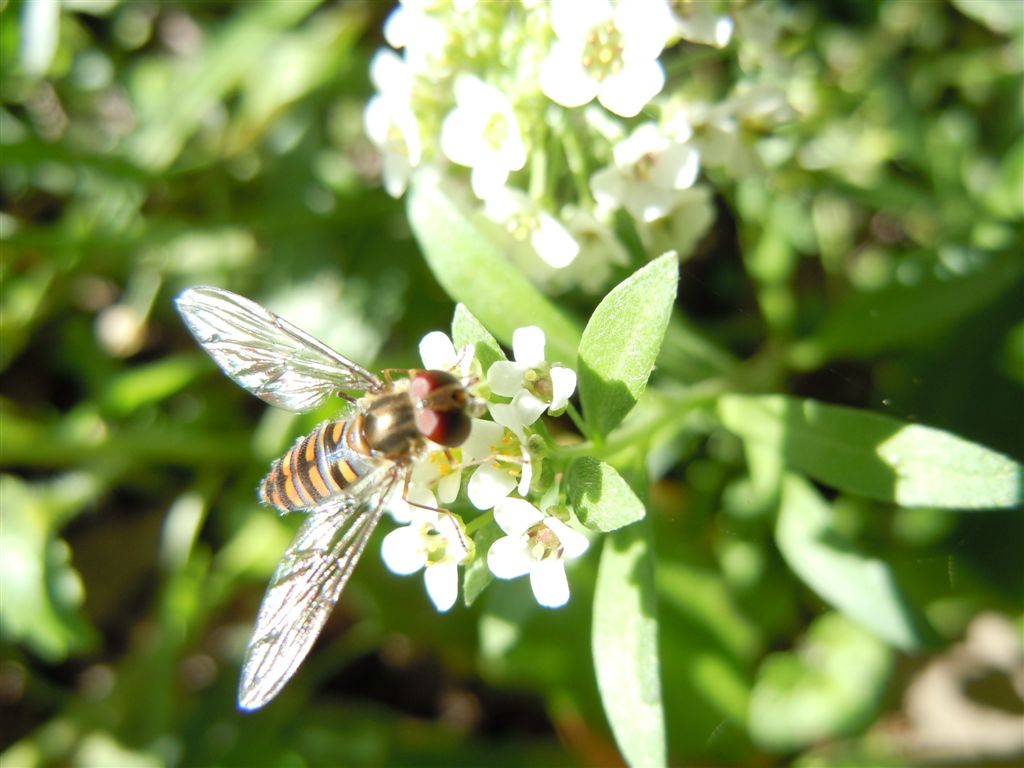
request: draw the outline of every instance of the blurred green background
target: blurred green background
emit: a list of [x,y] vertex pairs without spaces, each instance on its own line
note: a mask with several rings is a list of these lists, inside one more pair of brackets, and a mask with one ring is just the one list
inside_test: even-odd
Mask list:
[[[0,444],[3,565],[0,569],[0,766],[613,765],[622,762],[600,707],[589,650],[596,552],[572,571],[573,599],[563,611],[538,610],[523,582],[495,584],[475,606],[438,616],[418,580],[395,578],[379,562],[379,532],[312,656],[277,701],[254,715],[234,709],[239,663],[266,582],[297,523],[256,504],[255,487],[272,459],[330,412],[296,417],[266,408],[219,373],[180,324],[171,300],[185,286],[208,282],[253,297],[358,361],[377,368],[412,365],[423,333],[450,326],[452,305],[418,252],[402,205],[379,189],[377,155],[362,132],[362,110],[371,92],[367,71],[389,8],[377,3],[65,1],[58,3],[0,1]],[[799,13],[785,52],[809,63],[802,75],[821,100],[815,116],[784,128],[793,158],[747,179],[715,178],[717,221],[682,268],[679,314],[722,355],[768,361],[775,389],[939,427],[1016,457],[1024,456],[1022,30],[1017,3],[851,2],[770,5],[766,13]],[[768,516],[744,486],[742,450],[734,437],[699,417],[652,458],[660,473],[648,506],[656,535],[662,677],[672,762],[691,765],[1019,763],[1012,728],[1023,728],[1024,519],[1018,510],[974,514],[900,509],[847,496],[833,502],[844,534],[892,567],[935,631],[931,648],[893,654],[834,615],[781,562]],[[965,752],[929,752],[928,730],[950,727],[915,704],[914,692],[972,643],[1009,650],[963,677],[945,711],[970,704],[982,713]],[[584,321],[597,300],[571,292],[561,300]],[[688,348],[667,348],[667,371],[686,371]],[[728,63],[704,64],[727,81]],[[817,638],[833,655],[807,653]]]

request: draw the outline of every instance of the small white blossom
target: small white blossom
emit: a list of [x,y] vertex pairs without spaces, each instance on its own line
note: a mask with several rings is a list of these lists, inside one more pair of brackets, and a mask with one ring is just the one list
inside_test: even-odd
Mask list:
[[386,191],[393,197],[400,197],[404,192],[413,169],[419,165],[422,159],[422,141],[419,123],[412,109],[412,75],[404,61],[390,50],[381,50],[375,55],[371,65],[371,78],[379,92],[368,102],[364,115],[364,124],[367,135],[382,154],[382,174]]
[[469,378],[472,374],[474,358],[474,350],[473,345],[467,344],[457,351],[452,341],[446,334],[440,331],[432,331],[423,337],[419,345],[419,351],[425,370],[441,370],[448,371],[464,379]]
[[694,184],[700,168],[700,154],[692,144],[677,137],[669,137],[653,123],[643,123],[628,138],[616,145],[613,152],[614,164],[596,173],[591,180],[591,189],[600,208],[607,212],[623,206],[639,221],[650,222],[663,217],[673,208],[676,191],[688,188]]
[[504,186],[484,201],[484,215],[496,223],[503,225],[516,243],[521,244],[527,253],[517,251],[512,254],[521,261],[525,270],[532,271],[530,261],[536,257],[540,258],[547,267],[558,269],[568,266],[578,255],[579,246],[563,225],[550,214],[543,210],[522,192]]
[[691,42],[709,45],[723,49],[731,40],[735,24],[729,16],[718,14],[715,4],[702,0],[687,0],[680,6],[676,6],[679,15],[676,19],[678,36]]
[[564,270],[553,274],[553,283],[555,287],[571,284],[579,285],[586,292],[597,293],[605,287],[612,272],[613,266],[626,266],[629,262],[629,256],[626,250],[609,225],[585,209],[579,208],[572,208],[562,214],[566,217],[567,227],[580,246],[580,252],[576,260]]
[[441,66],[449,39],[449,33],[444,23],[429,12],[436,3],[426,0],[402,0],[399,6],[394,9],[385,22],[383,30],[385,39],[393,48],[405,50],[405,56],[413,72],[426,73]]
[[614,5],[608,0],[551,0],[551,25],[558,39],[542,64],[540,76],[540,89],[554,101],[566,107],[582,106],[597,98],[605,108],[623,117],[634,117],[664,87],[665,73],[658,59],[675,27],[670,11],[664,0],[625,0]]
[[429,510],[417,509],[410,523],[389,533],[384,539],[382,545],[382,557],[389,570],[400,575],[408,575],[424,569],[424,581],[429,596],[439,611],[444,612],[453,607],[458,591],[458,566],[471,558],[472,544],[459,520],[453,515]]
[[470,436],[461,448],[462,461],[467,466],[478,465],[467,483],[467,495],[470,501],[478,510],[490,509],[514,489],[524,496],[529,492],[533,474],[531,458],[521,438],[495,422],[475,419]]
[[514,361],[499,361],[492,364],[487,373],[487,379],[493,393],[513,399],[510,404],[490,403],[489,408],[495,421],[517,432],[536,421],[547,408],[556,413],[564,409],[575,389],[577,379],[575,371],[562,365],[549,363],[545,358],[546,339],[543,330],[533,325],[515,330],[513,337]]
[[485,199],[505,185],[510,173],[524,168],[527,156],[519,125],[511,102],[502,92],[474,76],[462,74],[455,82],[456,105],[443,121],[440,144],[443,153],[453,162],[472,169],[471,182],[475,194],[481,199]]
[[524,499],[506,498],[498,502],[494,510],[495,521],[507,535],[494,542],[487,553],[488,568],[499,578],[510,579],[529,574],[532,590],[539,604],[545,607],[555,608],[563,605],[569,600],[569,587],[565,571],[564,560],[577,558],[585,552],[588,546],[587,538],[554,516],[546,516]]
[[654,222],[639,224],[638,231],[648,253],[661,253],[673,249],[683,258],[689,256],[714,222],[715,216],[712,191],[708,185],[699,184],[689,189],[679,191],[675,193],[672,210],[664,217]]

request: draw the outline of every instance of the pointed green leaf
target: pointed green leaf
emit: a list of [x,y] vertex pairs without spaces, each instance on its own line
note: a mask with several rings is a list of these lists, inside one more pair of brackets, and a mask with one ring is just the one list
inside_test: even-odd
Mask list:
[[600,561],[594,601],[592,645],[598,685],[604,708],[617,743],[628,764],[637,768],[655,768],[666,764],[665,726],[660,683],[660,668],[657,644],[656,600],[647,529],[641,525],[633,525],[606,537]]
[[421,173],[416,176],[408,197],[408,212],[414,233],[437,280],[452,298],[461,302],[504,343],[511,344],[513,332],[518,327],[536,325],[545,330],[549,360],[574,365],[580,334],[576,325],[546,297],[507,259],[489,227],[484,226],[454,189],[433,174]]
[[802,478],[791,475],[785,479],[776,533],[779,549],[790,568],[824,600],[889,644],[905,650],[912,650],[922,645],[930,631],[923,617],[903,595],[890,565],[861,552],[832,525],[832,509],[810,484]]
[[500,347],[494,338],[464,304],[459,303],[456,307],[452,323],[452,337],[456,349],[461,349],[464,345],[472,344],[475,350],[476,357],[480,361],[484,375],[493,362],[506,359]]
[[580,521],[592,529],[608,532],[641,520],[645,515],[645,508],[643,504],[626,482],[613,467],[592,457],[584,457],[573,460],[566,473],[566,482],[568,497]]
[[633,407],[644,390],[663,341],[676,294],[678,279],[678,259],[674,253],[668,253],[646,265],[614,288],[597,307],[584,330],[579,349],[579,386],[581,400],[587,422],[601,434],[606,434],[620,422]]
[[1024,467],[1008,457],[944,431],[920,425],[910,424],[870,412],[781,396],[726,395],[719,400],[719,414],[725,427],[747,441],[777,452],[787,466],[821,482],[847,492],[908,507],[932,507],[969,510],[1012,507],[1024,504]]

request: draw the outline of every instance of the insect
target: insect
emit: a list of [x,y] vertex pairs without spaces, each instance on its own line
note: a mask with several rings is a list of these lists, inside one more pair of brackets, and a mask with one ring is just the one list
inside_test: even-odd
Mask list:
[[390,498],[399,491],[405,496],[414,462],[427,450],[430,442],[446,447],[460,446],[468,437],[472,416],[481,415],[483,403],[450,371],[410,369],[403,378],[392,380],[390,371],[378,377],[255,302],[220,288],[200,286],[184,290],[175,300],[179,313],[201,346],[233,381],[270,404],[294,412],[308,412],[338,394],[348,407],[339,419],[321,424],[274,462],[259,488],[259,499],[282,512],[305,511],[307,516],[279,564],[267,588],[244,659],[238,695],[239,707],[249,711],[263,706],[279,692],[309,652],[360,557]]

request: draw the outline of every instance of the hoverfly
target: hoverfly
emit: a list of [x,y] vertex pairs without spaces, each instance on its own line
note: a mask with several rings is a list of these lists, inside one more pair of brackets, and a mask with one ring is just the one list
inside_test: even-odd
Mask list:
[[256,626],[246,650],[238,694],[239,707],[249,711],[263,706],[280,691],[307,655],[341,593],[380,518],[387,503],[399,489],[406,494],[413,464],[432,442],[444,447],[460,446],[468,437],[472,416],[481,414],[483,403],[469,393],[463,383],[449,371],[410,369],[404,378],[392,381],[389,371],[380,378],[251,300],[222,289],[202,286],[186,289],[175,299],[178,311],[201,346],[233,381],[270,404],[294,412],[309,412],[337,393],[349,404],[347,410],[336,420],[323,423],[272,464],[259,489],[260,500],[281,512],[306,511],[306,518],[275,571],[259,609]]

